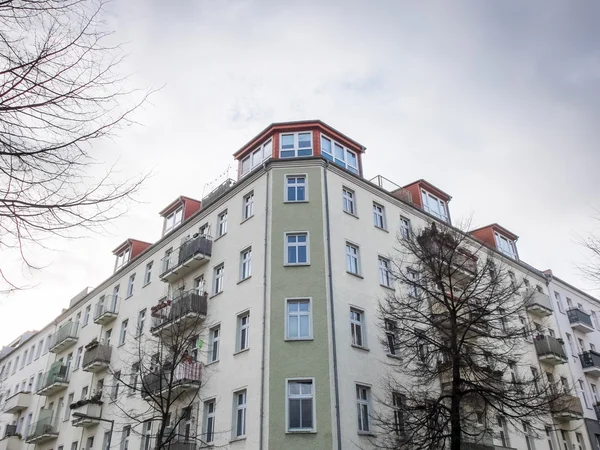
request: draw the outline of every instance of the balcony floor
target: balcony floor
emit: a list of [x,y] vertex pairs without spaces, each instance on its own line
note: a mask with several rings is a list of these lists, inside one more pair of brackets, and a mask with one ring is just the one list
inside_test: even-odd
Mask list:
[[582,322],[574,322],[570,324],[572,329],[575,330],[579,331],[586,334],[594,331],[594,327]]
[[109,362],[105,361],[95,361],[82,368],[83,371],[94,373],[98,373],[108,369],[109,365]]
[[50,397],[51,396],[68,388],[69,383],[65,381],[66,382],[56,382],[36,392],[37,395]]
[[56,354],[60,353],[74,345],[78,340],[78,338],[76,337],[67,337],[62,341],[51,348],[50,347],[49,351]]
[[110,323],[115,320],[118,314],[118,313],[114,312],[110,312],[108,311],[101,314],[101,315],[94,319],[94,323],[101,325],[105,325]]

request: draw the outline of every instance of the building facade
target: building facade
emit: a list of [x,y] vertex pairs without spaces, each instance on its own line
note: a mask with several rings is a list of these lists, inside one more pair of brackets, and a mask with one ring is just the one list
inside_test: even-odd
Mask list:
[[[149,341],[164,342],[176,323],[193,323],[197,329],[189,348],[190,360],[173,372],[181,379],[176,389],[192,401],[173,409],[182,436],[170,445],[188,449],[211,445],[243,449],[336,449],[371,448],[376,428],[368,419],[382,393],[379,382],[391,353],[380,343],[381,331],[377,324],[377,300],[396,287],[384,276],[400,233],[436,222],[451,224],[450,195],[423,179],[401,187],[379,176],[370,181],[363,177],[364,146],[320,121],[272,124],[234,154],[238,164],[238,180],[227,180],[200,201],[181,196],[161,211],[163,234],[155,244],[129,238],[115,249],[115,272],[96,288],[77,295],[63,313],[42,330],[28,337],[0,358],[1,386],[0,450],[23,450],[34,446],[42,450],[150,449],[160,424],[144,419],[149,397],[131,388],[137,377],[154,376],[140,371],[141,352],[149,353]],[[562,380],[572,399],[569,407],[549,414],[545,434],[527,430],[505,430],[497,423],[486,424],[493,431],[486,448],[599,450],[596,381],[600,373],[598,302],[546,272],[542,272],[519,260],[516,235],[497,224],[471,231],[470,238],[489,247],[516,278],[535,291],[523,320],[536,330],[518,371],[542,371],[553,381]],[[526,372],[506,375],[527,377]],[[357,411],[368,411],[360,420]]]

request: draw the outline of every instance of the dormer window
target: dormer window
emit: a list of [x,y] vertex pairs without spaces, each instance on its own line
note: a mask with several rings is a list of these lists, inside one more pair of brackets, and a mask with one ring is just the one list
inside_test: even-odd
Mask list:
[[321,137],[321,150],[322,156],[340,166],[354,173],[358,174],[358,159],[356,153],[348,149],[339,143],[323,135]]
[[167,233],[177,227],[182,222],[183,216],[183,206],[179,206],[176,210],[165,217],[165,223],[163,235]]
[[312,132],[301,132],[299,133],[282,133],[280,136],[280,158],[287,158],[307,156],[313,156],[312,141]]
[[498,233],[499,232],[494,232],[495,239],[496,243],[496,248],[502,253],[506,256],[516,260],[517,258],[517,254],[515,245],[513,241]]
[[446,202],[438,198],[425,190],[421,190],[423,210],[433,215],[443,221],[448,223],[448,218],[447,207]]
[[115,271],[119,270],[120,268],[124,266],[129,262],[131,253],[131,249],[132,248],[128,247],[121,252],[122,253],[117,254],[117,258],[116,262]]
[[242,176],[246,174],[258,166],[266,159],[270,158],[272,155],[272,141],[270,138],[268,141],[260,146],[242,160],[241,173]]

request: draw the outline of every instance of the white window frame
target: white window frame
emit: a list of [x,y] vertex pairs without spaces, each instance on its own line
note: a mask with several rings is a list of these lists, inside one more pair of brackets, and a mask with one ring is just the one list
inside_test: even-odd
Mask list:
[[[152,450],[152,419],[147,419],[142,424],[142,429],[141,450]],[[90,449],[85,449],[88,450]]]
[[[350,309],[350,320],[351,342],[352,347],[367,348],[366,338],[365,321],[365,311],[359,308],[351,306]],[[358,313],[359,319],[354,318]]]
[[[84,310],[83,323],[82,327],[84,327],[89,323],[89,319],[91,314],[91,304],[88,304]],[[32,360],[33,353],[34,348],[32,347],[31,355],[29,361],[30,363]]]
[[384,321],[386,336],[386,353],[392,356],[396,356],[397,325],[397,321],[392,319],[385,319]]
[[[424,189],[421,189],[421,199],[423,207],[423,210],[445,222],[449,222],[449,217],[447,205],[447,202],[442,200],[435,195],[429,192]],[[433,210],[429,202],[437,202],[436,205],[438,209],[441,209],[442,213],[438,213],[438,211]]]
[[[316,385],[314,377],[297,377],[293,378],[285,378],[285,425],[286,433],[317,433],[316,410]],[[290,416],[289,407],[290,399],[311,400],[312,406],[312,428],[290,428]],[[290,383],[301,382],[306,382],[311,381],[311,395],[302,394],[291,396],[289,392],[289,387]]]
[[239,281],[243,281],[251,277],[252,273],[252,246],[246,248],[240,252],[240,270],[239,277],[240,275]]
[[[292,231],[284,233],[284,266],[301,266],[310,265],[310,235],[308,231]],[[288,259],[288,248],[291,246],[295,246],[297,248],[296,253],[296,260],[298,260],[298,248],[303,246],[306,247],[306,262],[290,262]],[[293,245],[288,244],[288,236],[300,236],[302,235],[306,237],[306,243],[299,243],[297,242]]]
[[[295,341],[312,340],[313,338],[312,297],[292,297],[285,299],[285,340]],[[308,302],[308,311],[298,311],[290,312],[288,307],[290,303],[299,303],[302,302]],[[290,336],[289,321],[291,317],[297,317],[298,323],[298,332],[299,336]],[[300,336],[300,317],[308,317],[308,336]]]
[[214,326],[209,329],[209,341],[208,362],[211,363],[218,362],[220,358],[220,346],[221,328],[220,324],[215,326]]
[[123,427],[122,432],[122,440],[120,446],[120,450],[129,450],[129,439],[131,436],[131,425],[127,425]]
[[153,265],[153,261],[148,262],[145,269],[144,280],[144,286],[149,284],[151,282],[151,278]]
[[[308,178],[307,174],[285,174],[284,193],[284,203],[301,203],[308,202]],[[295,199],[290,199],[289,192],[290,187],[294,189]],[[303,188],[303,198],[299,200],[298,188]],[[293,185],[289,184],[291,179],[295,180],[294,181]],[[301,178],[301,182],[297,181]]]
[[[206,443],[210,443],[214,442],[215,434],[215,430],[216,408],[217,403],[215,398],[211,398],[204,401],[203,428],[202,426],[204,439]],[[212,404],[212,412],[209,410]]]
[[[321,146],[321,155],[335,164],[358,175],[359,173],[359,158],[358,153],[350,149],[333,139],[322,133],[320,142]],[[336,145],[342,149],[344,156],[343,162],[340,158],[336,158]],[[326,140],[330,142],[331,153],[324,150],[326,146],[323,145],[323,140]],[[355,167],[350,164],[351,159],[349,154],[353,155],[356,165]]]
[[134,292],[135,278],[136,274],[134,273],[129,277],[127,291],[127,298],[131,297],[132,296]]
[[[181,205],[175,210],[166,216],[165,215],[164,228],[163,235],[164,235],[173,230],[183,222],[183,205]],[[172,221],[170,224],[170,220]]]
[[213,296],[221,293],[224,289],[224,263],[216,265],[213,269]]
[[[268,139],[245,157],[241,160],[241,167],[240,172],[242,177],[243,176],[250,172],[261,164],[266,160],[272,157],[272,139]],[[243,168],[246,163],[247,168]]]
[[246,194],[243,198],[242,217],[243,221],[247,220],[252,217],[253,217],[254,213],[254,191],[249,192],[251,193]]
[[217,221],[217,238],[224,236],[227,232],[228,211],[227,209],[218,214]]
[[143,330],[145,323],[147,312],[147,308],[144,308],[138,312],[137,322],[136,329],[136,336],[138,337],[142,335],[143,334]]
[[77,350],[75,362],[75,366],[74,370],[78,370],[80,366],[82,361],[83,351],[83,346],[82,346],[77,349]]
[[129,262],[131,253],[131,247],[129,246],[117,255],[115,267],[115,272],[126,265]]
[[385,207],[379,203],[373,201],[373,214],[374,226],[379,229],[383,230],[387,230],[387,223],[386,218]]
[[512,259],[517,260],[518,258],[516,247],[514,241],[499,233],[495,231],[494,232],[495,241],[497,250],[504,255]]
[[411,228],[411,220],[401,215],[400,216],[400,237],[405,240],[410,238]]
[[391,265],[391,261],[387,258],[378,255],[378,263],[379,281],[380,285],[388,288],[392,288],[392,274],[390,269]]
[[555,299],[557,302],[558,308],[560,312],[564,314],[565,312],[564,305],[562,304],[562,300],[559,292],[555,291],[554,292]]
[[[356,400],[357,406],[358,432],[360,434],[371,434],[370,409],[371,388],[369,386],[365,385],[359,383],[355,385]],[[366,413],[366,418],[362,415]],[[367,422],[363,422],[364,419]]]
[[349,188],[343,187],[342,191],[343,207],[343,211],[353,216],[357,217],[356,196],[355,191]]
[[360,251],[359,246],[348,241],[346,241],[345,249],[346,259],[346,271],[351,274],[360,276],[361,272]]
[[[237,315],[236,326],[236,342],[235,353],[239,353],[245,351],[249,349],[249,343],[250,321],[250,314],[249,309]],[[245,324],[244,319],[246,319]]]
[[[407,268],[407,277],[411,278],[412,280],[418,284],[420,280],[420,276],[419,272],[411,268]],[[408,284],[407,289],[408,287],[408,295],[414,298],[419,298],[420,294],[419,287],[414,285]]]
[[[314,152],[314,148],[313,136],[312,131],[300,131],[298,132],[284,132],[280,133],[279,138],[279,155],[280,159],[285,159],[292,158],[313,156]],[[299,144],[299,135],[307,133],[310,137],[310,154],[305,154],[299,155],[300,151],[304,152],[309,149],[307,147],[300,149]],[[283,136],[289,136],[293,136],[293,143],[294,149],[283,149]],[[284,152],[293,152],[293,155],[283,155]]]
[[119,341],[118,346],[124,345],[124,344],[126,340],[127,331],[128,323],[128,319],[126,319],[122,321],[120,330],[119,335]]
[[[234,392],[234,416],[233,433],[234,439],[238,439],[242,438],[246,436],[246,424],[247,402],[247,391],[248,390],[245,389]],[[241,430],[239,430],[240,426],[240,420],[241,422]]]

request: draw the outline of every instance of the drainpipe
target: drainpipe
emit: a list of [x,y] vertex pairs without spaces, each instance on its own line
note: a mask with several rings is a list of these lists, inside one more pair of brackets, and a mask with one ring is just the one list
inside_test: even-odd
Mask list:
[[330,324],[332,332],[332,351],[334,379],[335,406],[336,416],[337,446],[337,450],[342,450],[341,427],[341,422],[339,406],[339,386],[338,371],[337,354],[334,306],[333,286],[332,279],[332,267],[330,221],[328,191],[328,183],[327,174],[329,162],[325,160],[326,165],[324,169],[325,210],[326,219],[326,237],[327,241],[328,273],[329,289],[330,311]]
[[265,391],[266,341],[266,326],[267,298],[267,261],[268,257],[267,253],[268,249],[268,235],[269,213],[269,193],[270,171],[267,171],[265,162],[262,169],[266,171],[265,207],[265,222],[264,245],[263,287],[263,306],[262,329],[262,347],[261,370],[260,407],[259,441],[259,449],[262,450],[264,447],[263,441],[264,437],[264,421],[265,399],[264,393]]

